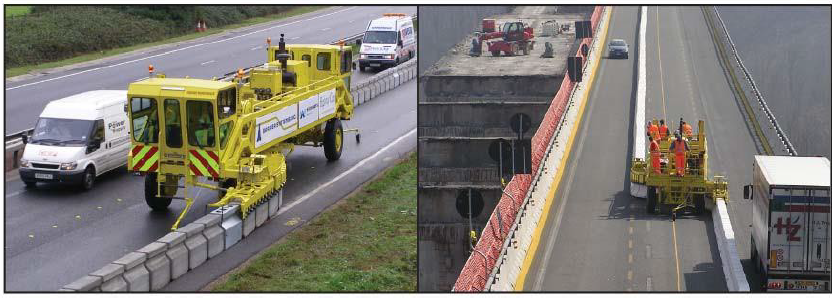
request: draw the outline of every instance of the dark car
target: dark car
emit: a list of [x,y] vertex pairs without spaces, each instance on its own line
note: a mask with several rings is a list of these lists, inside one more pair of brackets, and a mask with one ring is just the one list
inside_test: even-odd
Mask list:
[[625,40],[621,39],[613,39],[609,44],[609,58],[622,58],[627,59],[628,57],[629,49],[628,45]]

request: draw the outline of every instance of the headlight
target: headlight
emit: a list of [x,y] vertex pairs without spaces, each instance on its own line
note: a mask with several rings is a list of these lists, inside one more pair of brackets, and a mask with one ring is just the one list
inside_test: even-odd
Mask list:
[[391,55],[385,55],[384,57],[387,59],[393,59],[394,55],[390,54]]
[[29,167],[29,161],[27,160],[21,159],[20,162],[20,166],[23,167]]
[[361,54],[360,57],[362,59],[366,59],[367,57],[367,55],[365,54]]
[[60,169],[63,170],[74,170],[77,166],[77,162],[74,162],[70,163],[63,163],[60,165]]

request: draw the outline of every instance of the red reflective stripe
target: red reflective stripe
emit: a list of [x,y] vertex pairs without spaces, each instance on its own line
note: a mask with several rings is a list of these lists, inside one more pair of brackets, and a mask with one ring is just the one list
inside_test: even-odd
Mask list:
[[144,166],[145,162],[149,159],[156,153],[158,149],[155,147],[151,147],[150,151],[148,151],[142,159],[134,166],[134,170],[139,169]]
[[158,161],[156,162],[154,162],[152,166],[148,169],[148,172],[155,172],[157,170],[158,166]]
[[[194,150],[189,150],[190,153],[201,162],[208,172],[214,177],[218,177],[218,174],[208,163],[199,153]],[[204,176],[206,175],[201,175]]]
[[145,147],[141,145],[137,145],[132,149],[131,154],[133,156],[137,155],[137,154]]
[[206,151],[206,152],[215,162],[219,163],[219,160],[217,154],[211,151]]
[[199,170],[192,164],[189,164],[189,167],[191,171],[194,175],[201,176],[203,176]]

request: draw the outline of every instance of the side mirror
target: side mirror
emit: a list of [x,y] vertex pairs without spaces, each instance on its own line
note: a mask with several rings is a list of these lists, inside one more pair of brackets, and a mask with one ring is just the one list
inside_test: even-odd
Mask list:
[[743,188],[743,198],[747,200],[752,199],[753,197],[753,185],[745,185]]
[[29,138],[28,140],[28,136],[24,133],[21,138],[23,143],[24,144],[28,144]]
[[403,46],[403,40],[401,39],[399,39],[397,43],[398,46]]
[[352,62],[352,70],[356,70],[357,68],[357,66],[355,62]]

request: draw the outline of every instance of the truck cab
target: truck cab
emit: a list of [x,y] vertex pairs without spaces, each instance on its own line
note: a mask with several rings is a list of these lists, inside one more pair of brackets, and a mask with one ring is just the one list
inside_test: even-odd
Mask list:
[[753,183],[744,187],[744,199],[752,201],[751,259],[757,272],[762,274],[762,289],[769,291],[830,291],[830,161],[825,157],[764,156],[758,155],[754,157],[753,174]]
[[391,67],[415,57],[416,49],[416,37],[413,25],[412,17],[402,14],[393,13],[389,14],[384,14],[382,18],[372,20],[368,25],[361,42],[360,48],[359,67],[362,71],[366,68],[376,68]]

